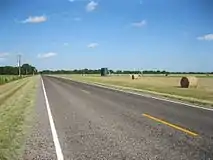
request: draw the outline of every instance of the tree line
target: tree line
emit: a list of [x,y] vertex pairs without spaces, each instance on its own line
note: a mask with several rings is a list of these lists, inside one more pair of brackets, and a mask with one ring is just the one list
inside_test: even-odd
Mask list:
[[[163,70],[164,71],[156,70],[147,70],[139,71],[123,70],[109,70],[109,74],[163,74],[167,75],[172,74],[213,74],[213,72],[171,72]],[[76,70],[44,70],[39,73],[44,74],[100,74],[101,72],[101,70],[99,69],[93,69],[95,70],[89,69],[78,69],[80,70],[74,69]]]
[[[37,73],[44,74],[101,74],[101,69],[86,69],[88,68],[83,69],[65,70],[45,70],[38,72],[38,70],[33,66],[29,64],[24,64],[20,67],[21,69],[21,73],[22,75],[26,75],[39,74]],[[162,74],[166,75],[173,74],[213,74],[213,72],[171,72],[163,70],[146,70],[140,71],[122,70],[108,70],[109,74]],[[18,75],[19,73],[19,69],[18,67],[10,66],[0,66],[0,75]]]
[[[19,67],[9,66],[1,66],[0,69],[0,75],[18,75],[19,73]],[[33,66],[29,64],[23,64],[20,68],[21,72],[21,75],[28,75],[37,74],[38,71],[37,71],[36,67]]]

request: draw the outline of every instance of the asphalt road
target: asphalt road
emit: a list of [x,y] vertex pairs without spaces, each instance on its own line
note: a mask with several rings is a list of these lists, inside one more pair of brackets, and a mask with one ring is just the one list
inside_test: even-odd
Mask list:
[[[92,159],[109,160],[131,160],[135,159],[140,160],[206,160],[213,159],[213,112],[205,110],[153,99],[112,90],[54,77],[43,76],[43,80],[51,111],[60,144],[61,150],[65,160],[75,159],[76,160]],[[43,97],[38,100],[44,102]],[[49,136],[50,140],[53,137]],[[50,144],[46,143],[47,147]]]

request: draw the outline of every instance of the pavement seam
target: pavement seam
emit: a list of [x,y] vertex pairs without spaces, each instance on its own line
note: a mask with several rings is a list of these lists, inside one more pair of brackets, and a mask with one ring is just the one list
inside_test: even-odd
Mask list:
[[84,90],[82,89],[81,91],[87,94],[90,94],[90,92],[86,90]]

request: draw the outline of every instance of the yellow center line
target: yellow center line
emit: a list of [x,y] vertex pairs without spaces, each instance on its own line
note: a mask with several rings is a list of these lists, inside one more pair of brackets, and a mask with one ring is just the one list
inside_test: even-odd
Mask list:
[[159,119],[154,117],[147,114],[141,114],[144,116],[151,119],[166,125],[181,131],[193,136],[197,136],[199,135],[195,133],[183,128],[178,126],[165,121]]

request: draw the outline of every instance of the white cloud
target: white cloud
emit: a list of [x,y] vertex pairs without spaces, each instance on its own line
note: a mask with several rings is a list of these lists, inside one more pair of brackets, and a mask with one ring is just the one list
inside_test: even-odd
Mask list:
[[142,27],[146,25],[147,24],[146,20],[143,20],[139,22],[132,23],[132,26],[137,27]]
[[40,54],[39,53],[37,57],[41,59],[43,59],[53,57],[57,55],[58,54],[54,52],[50,52],[48,53]]
[[9,55],[9,53],[3,52],[4,53],[0,53],[0,61],[4,61]]
[[3,52],[4,53],[0,53],[0,58],[5,58],[9,56],[9,53]]
[[69,43],[65,43],[62,45],[67,46],[69,45]]
[[204,40],[209,41],[213,40],[213,34],[209,34],[199,37],[196,38],[199,40]]
[[83,20],[79,17],[76,17],[75,16],[74,21],[80,21]]
[[47,21],[47,17],[45,16],[31,16],[26,19],[21,22],[23,23],[41,23]]
[[86,1],[90,1],[88,0],[67,0],[70,2],[79,2]]
[[0,56],[0,61],[5,61],[6,59],[5,58],[1,58]]
[[99,44],[97,43],[91,43],[86,47],[91,48],[95,48],[99,46]]
[[98,5],[99,4],[93,1],[92,1],[88,3],[86,7],[86,9],[89,13],[90,12],[96,9]]

